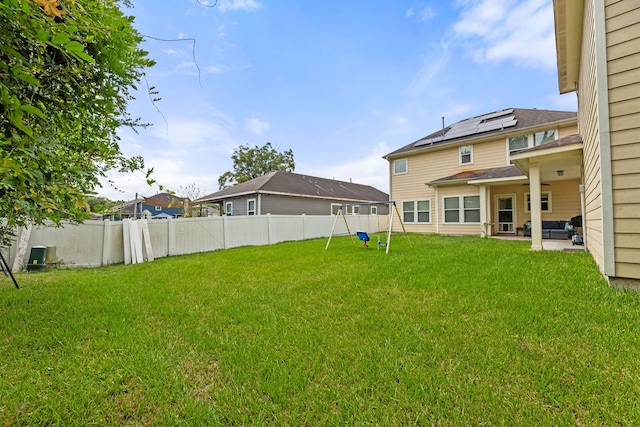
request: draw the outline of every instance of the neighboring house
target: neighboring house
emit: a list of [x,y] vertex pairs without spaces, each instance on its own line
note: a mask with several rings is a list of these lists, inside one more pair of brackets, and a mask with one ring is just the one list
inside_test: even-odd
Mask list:
[[[532,219],[532,212],[535,208],[535,189],[530,189],[528,176],[511,162],[514,157],[524,151],[546,149],[575,156],[574,164],[549,162],[541,171],[542,189],[537,198],[542,206],[542,218],[546,220],[569,220],[581,213],[579,186],[581,177],[580,156],[576,151],[581,149],[581,142],[576,140],[577,114],[572,112],[510,108],[459,121],[384,156],[390,163],[391,198],[397,201],[407,231],[456,235],[492,235],[496,234],[515,235],[522,232],[523,224]],[[400,226],[396,219],[395,227]]]
[[144,197],[122,203],[122,204],[115,206],[111,209],[111,215],[112,219],[116,220],[120,218],[140,218],[147,217],[153,219],[157,219],[176,218],[184,216],[185,203],[189,203],[187,198],[180,197],[167,193],[160,193],[150,197]]
[[[553,0],[556,36],[559,89],[561,93],[576,92],[578,97],[578,132],[583,142],[582,159],[585,211],[584,222],[586,245],[600,269],[614,286],[640,288],[640,2],[636,0],[607,0],[603,1],[583,0]],[[536,157],[528,161],[535,167]],[[544,158],[539,164],[544,167]],[[523,156],[522,163],[528,162]]]
[[[276,171],[197,199],[194,203],[210,203],[220,205],[220,212],[224,215],[260,215],[271,214],[294,215],[328,215],[337,213],[340,204],[385,201],[389,200],[388,194],[367,185],[321,178],[289,172]],[[375,205],[353,206],[345,208],[344,214],[376,214],[385,215],[389,213],[388,204]]]

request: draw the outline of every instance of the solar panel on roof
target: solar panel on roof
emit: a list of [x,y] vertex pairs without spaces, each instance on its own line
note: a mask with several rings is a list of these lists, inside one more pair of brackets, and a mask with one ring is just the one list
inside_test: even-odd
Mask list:
[[420,140],[413,145],[417,147],[438,142],[474,135],[478,133],[482,133],[511,127],[517,125],[517,120],[513,114],[513,108],[492,113],[463,120],[450,126],[449,130],[443,135],[427,139]]
[[502,110],[497,112],[491,113],[482,116],[478,116],[483,120],[489,120],[495,118],[509,115],[513,114],[513,109],[509,109],[505,110]]

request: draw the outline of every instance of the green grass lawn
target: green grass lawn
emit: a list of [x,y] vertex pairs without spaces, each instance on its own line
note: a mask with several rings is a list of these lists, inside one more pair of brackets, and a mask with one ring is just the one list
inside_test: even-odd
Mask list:
[[0,425],[442,425],[640,425],[640,294],[610,289],[587,253],[531,252],[528,242],[473,238],[412,235],[413,250],[402,236],[394,236],[390,252],[352,245],[347,237],[334,238],[327,252],[324,239],[158,259],[152,263],[95,269],[61,270],[16,275],[22,290],[15,290],[10,279],[0,276]]

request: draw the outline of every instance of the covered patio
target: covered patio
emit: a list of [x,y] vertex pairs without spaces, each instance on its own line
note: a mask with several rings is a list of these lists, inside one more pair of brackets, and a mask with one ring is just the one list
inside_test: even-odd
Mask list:
[[[584,195],[582,153],[583,146],[582,139],[577,133],[549,143],[521,151],[511,155],[511,160],[528,178],[530,191],[531,239],[532,250],[541,250],[554,245],[549,239],[545,239],[543,245],[542,232],[542,204],[541,199],[543,183],[559,179],[568,180],[573,179],[580,183],[576,189],[580,194],[581,209],[580,214],[584,219]],[[585,242],[587,237],[583,235]],[[571,245],[570,239],[567,244]]]

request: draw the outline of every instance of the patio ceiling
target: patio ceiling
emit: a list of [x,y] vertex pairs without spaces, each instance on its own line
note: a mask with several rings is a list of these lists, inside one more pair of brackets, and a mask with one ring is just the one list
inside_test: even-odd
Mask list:
[[529,168],[532,163],[540,163],[540,178],[542,182],[547,182],[574,179],[579,179],[582,175],[583,153],[582,151],[583,145],[581,137],[576,134],[558,140],[554,142],[516,153],[511,155],[511,161],[525,174],[529,177]]

